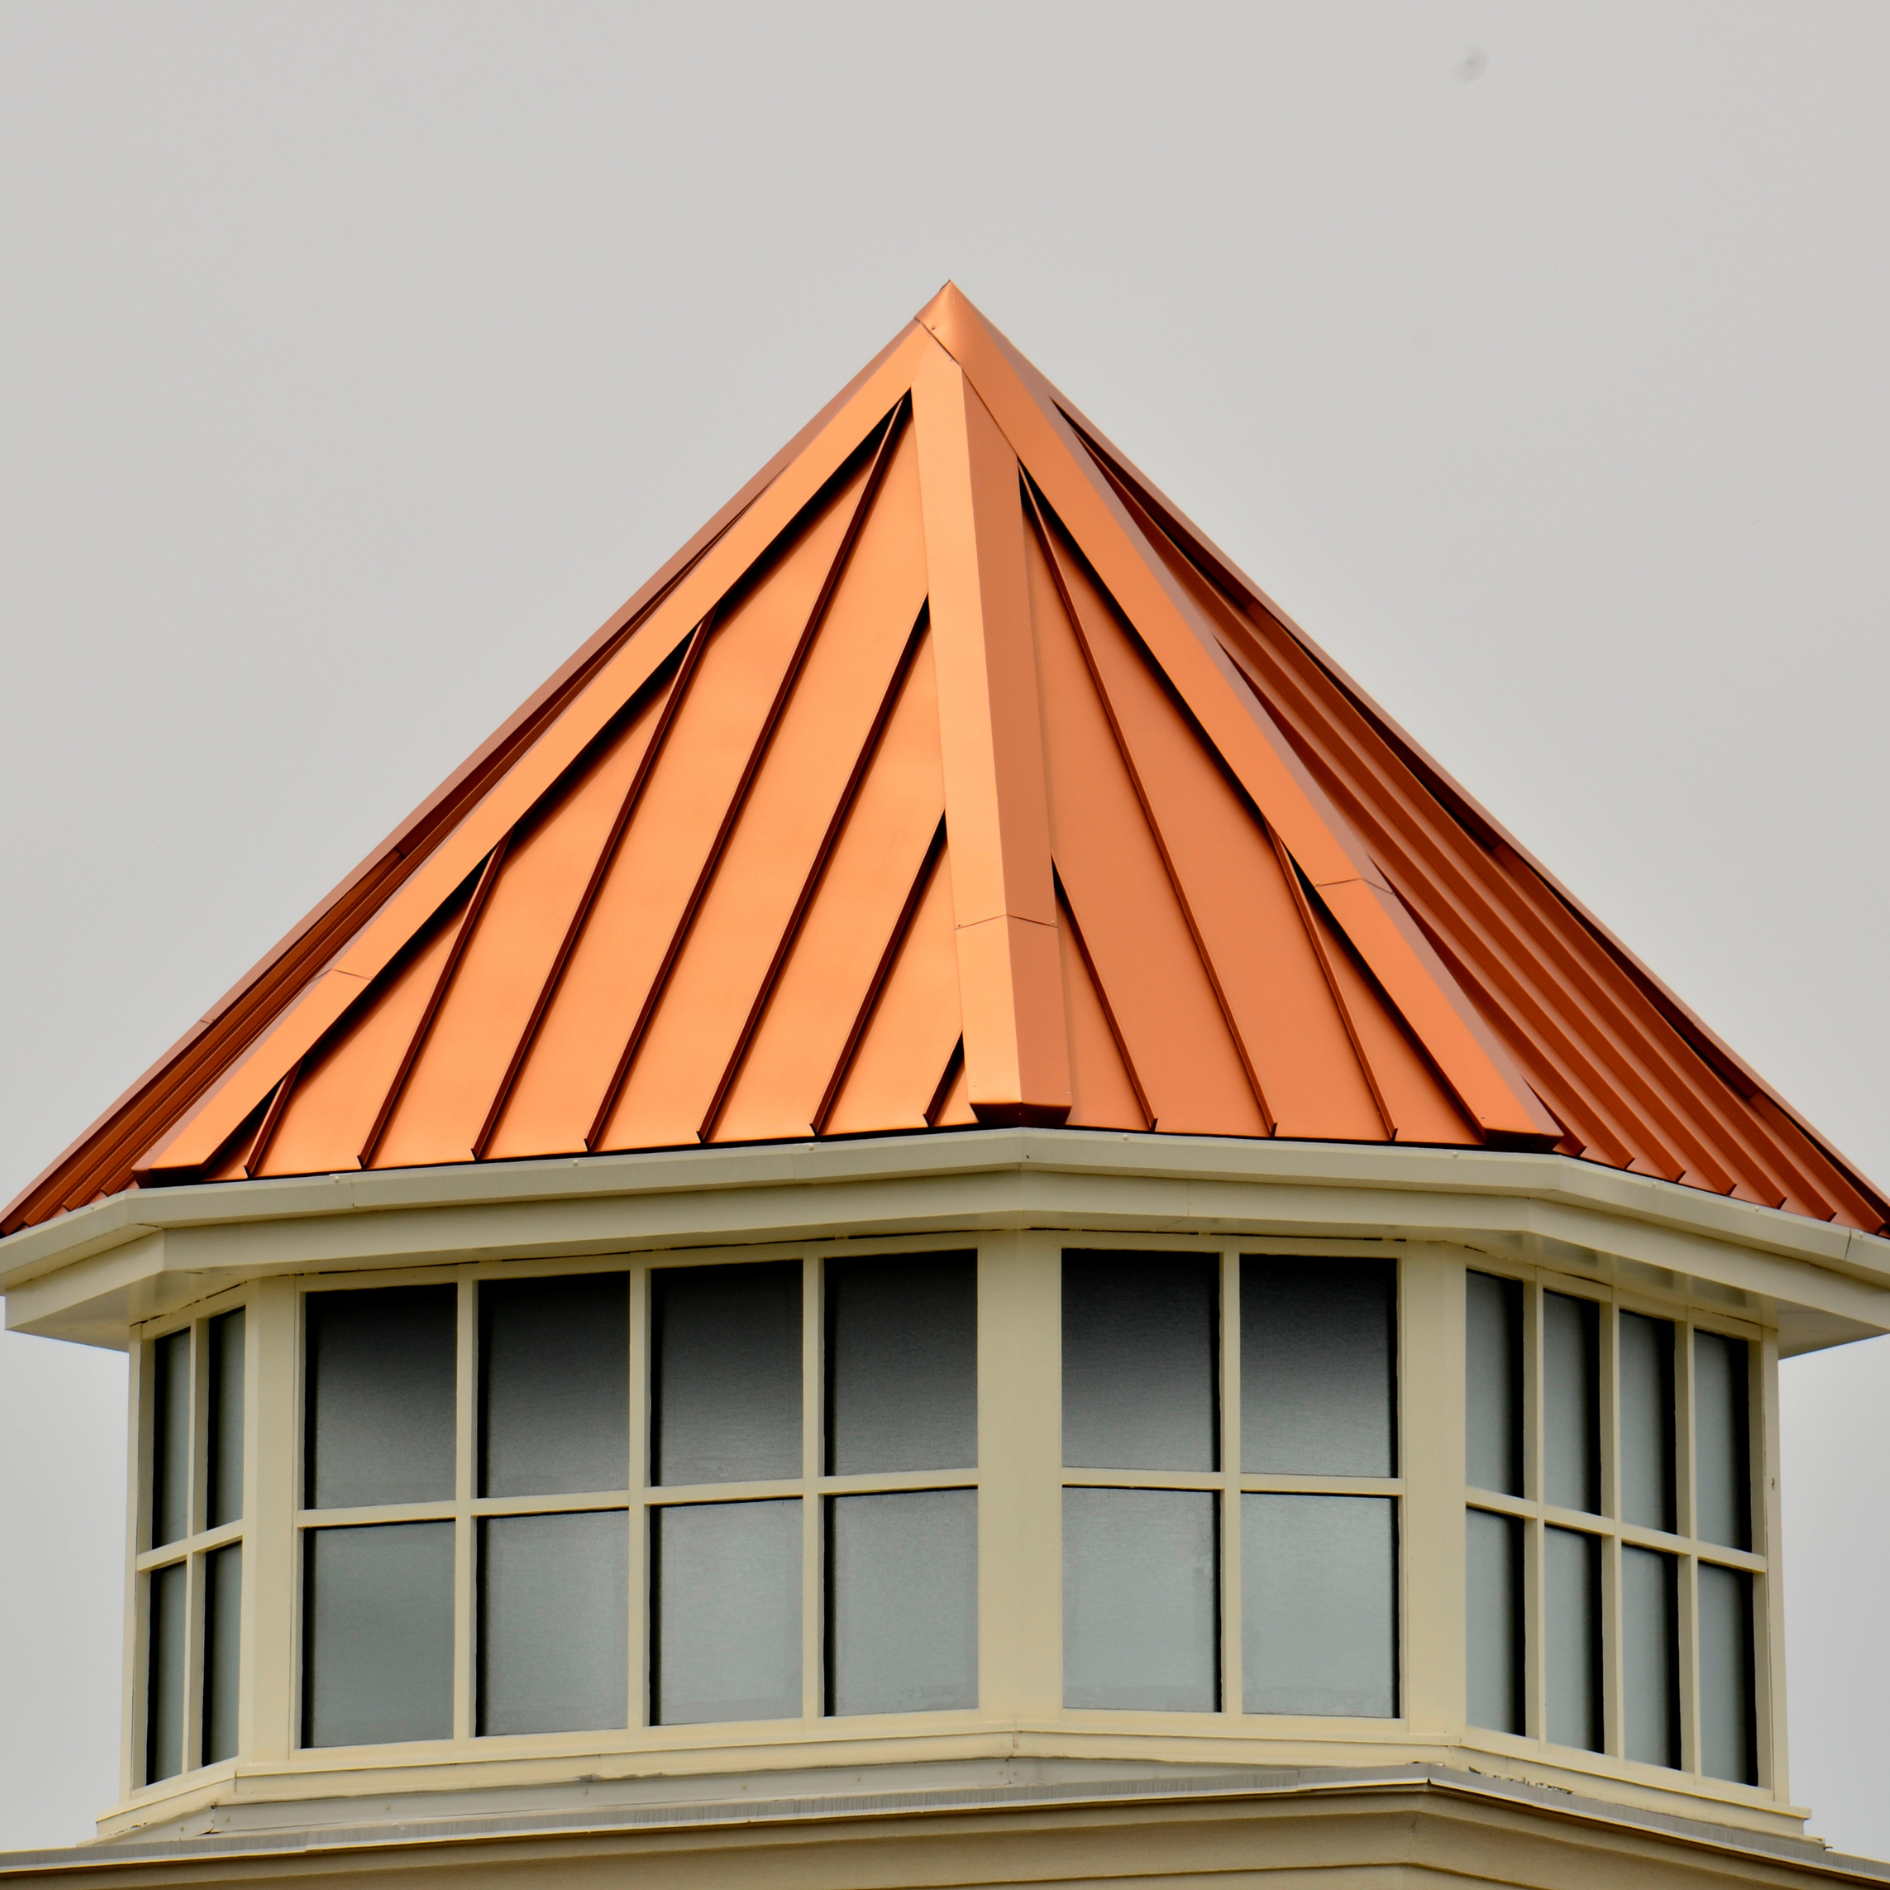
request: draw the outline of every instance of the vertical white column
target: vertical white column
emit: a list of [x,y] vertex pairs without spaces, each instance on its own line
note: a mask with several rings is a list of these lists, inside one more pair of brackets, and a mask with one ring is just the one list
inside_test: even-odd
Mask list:
[[456,1445],[454,1542],[453,1699],[452,1733],[456,1740],[469,1740],[474,1732],[476,1677],[476,1623],[474,1617],[476,1590],[477,1526],[471,1511],[477,1472],[477,1357],[478,1343],[477,1282],[469,1277],[458,1281],[456,1335]]
[[145,1630],[148,1614],[146,1583],[136,1572],[136,1558],[148,1545],[150,1529],[147,1494],[151,1487],[153,1394],[149,1347],[135,1325],[130,1332],[127,1419],[127,1487],[120,1798],[127,1797],[142,1782],[148,1660]]
[[985,1716],[1017,1723],[1059,1713],[1062,1693],[1061,1497],[1061,1241],[1055,1234],[1006,1232],[986,1235],[979,1243],[978,1281],[980,1705]]
[[1465,1381],[1465,1261],[1461,1251],[1414,1243],[1400,1263],[1398,1370],[1400,1399],[1399,1467],[1405,1483],[1402,1506],[1402,1713],[1414,1733],[1454,1742],[1466,1720]]
[[[1697,1773],[1701,1763],[1700,1708],[1696,1626],[1697,1612],[1697,1561],[1690,1555],[1683,1557],[1678,1574],[1679,1685],[1681,1708],[1682,1770]],[[1676,1507],[1679,1532],[1690,1539],[1696,1535],[1696,1500],[1694,1452],[1693,1328],[1688,1322],[1676,1321]]]
[[[1624,1661],[1622,1627],[1622,1560],[1619,1530],[1602,1535],[1602,1570],[1603,1751],[1618,1758],[1625,1754]],[[1619,1313],[1611,1301],[1598,1304],[1600,1496],[1601,1513],[1619,1524],[1622,1516],[1619,1468]]]
[[1749,1405],[1751,1416],[1751,1458],[1754,1474],[1754,1549],[1766,1558],[1766,1573],[1753,1579],[1759,1780],[1783,1802],[1789,1802],[1789,1784],[1782,1567],[1781,1498],[1779,1484],[1778,1374],[1779,1354],[1776,1334],[1768,1331],[1754,1348],[1753,1375]]
[[823,1549],[824,1519],[818,1485],[823,1465],[824,1372],[821,1261],[814,1255],[803,1258],[802,1343],[802,1510],[803,1534],[802,1625],[802,1714],[810,1729],[818,1723],[824,1711],[824,1588]]
[[[1525,1590],[1525,1719],[1527,1734],[1540,1740],[1547,1738],[1547,1664],[1546,1547],[1540,1515],[1525,1520],[1524,1586]],[[1542,1288],[1532,1280],[1523,1286],[1524,1412],[1524,1479],[1526,1496],[1539,1505],[1546,1500],[1543,1430],[1543,1343]]]
[[629,1272],[629,1530],[629,1725],[634,1729],[650,1723],[650,1511],[648,1507],[650,1428],[649,1312],[650,1266],[638,1260]]
[[245,1758],[280,1762],[298,1745],[299,1690],[296,1657],[301,1586],[301,1546],[294,1520],[302,1497],[300,1414],[303,1382],[299,1295],[292,1279],[265,1278],[252,1288],[246,1319],[245,1540],[243,1578],[241,1749]]
[[1221,1480],[1220,1513],[1221,1571],[1221,1711],[1234,1714],[1244,1712],[1243,1653],[1244,1644],[1242,1551],[1241,1432],[1240,1253],[1237,1248],[1227,1248],[1220,1254],[1220,1450]]

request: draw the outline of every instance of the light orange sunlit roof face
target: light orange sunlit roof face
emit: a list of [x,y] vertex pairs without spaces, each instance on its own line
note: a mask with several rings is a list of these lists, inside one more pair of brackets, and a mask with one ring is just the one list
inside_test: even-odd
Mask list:
[[7,1231],[130,1186],[1014,1123],[1212,1135],[1546,1149],[1875,1231],[1885,1203],[1555,887],[950,287],[436,797],[6,1213]]

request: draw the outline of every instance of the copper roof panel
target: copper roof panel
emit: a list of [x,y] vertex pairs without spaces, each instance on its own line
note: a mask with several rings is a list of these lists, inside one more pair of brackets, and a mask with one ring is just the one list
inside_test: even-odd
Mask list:
[[1522,852],[950,287],[388,842],[6,1212],[8,1230],[131,1185],[1021,1121],[1233,1135],[1545,1148],[1871,1230],[1886,1222],[1884,1197],[1807,1128]]

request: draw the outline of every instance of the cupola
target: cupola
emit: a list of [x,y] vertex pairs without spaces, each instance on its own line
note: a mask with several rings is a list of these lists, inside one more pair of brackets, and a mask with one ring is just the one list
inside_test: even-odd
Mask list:
[[133,1460],[122,1796],[100,1823],[108,1839],[270,1841],[270,1833],[825,1793],[1131,1790],[1122,1780],[1438,1778],[1797,1855],[1783,1713],[1776,1371],[1779,1357],[1890,1330],[1886,1199],[1686,1010],[949,286],[440,790],[5,1211],[0,1279],[16,1329],[130,1352]]

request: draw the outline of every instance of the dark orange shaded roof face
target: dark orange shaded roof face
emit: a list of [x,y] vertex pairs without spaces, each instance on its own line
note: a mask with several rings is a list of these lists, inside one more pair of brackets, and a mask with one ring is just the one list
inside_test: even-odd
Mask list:
[[1584,915],[950,288],[379,852],[6,1212],[6,1231],[130,1186],[1020,1122],[1176,1133],[1548,1149],[1874,1232],[1886,1203]]

